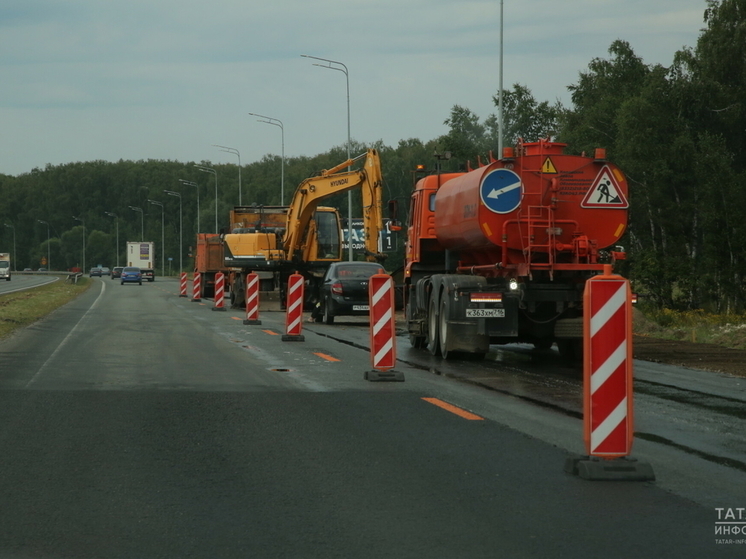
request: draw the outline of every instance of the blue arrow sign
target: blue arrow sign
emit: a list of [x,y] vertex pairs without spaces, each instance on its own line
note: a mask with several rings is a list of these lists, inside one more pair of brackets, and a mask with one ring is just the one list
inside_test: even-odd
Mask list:
[[520,205],[522,196],[522,185],[520,177],[514,172],[507,169],[501,168],[492,171],[483,177],[480,187],[480,196],[482,201],[490,211],[500,214],[504,214],[512,212]]

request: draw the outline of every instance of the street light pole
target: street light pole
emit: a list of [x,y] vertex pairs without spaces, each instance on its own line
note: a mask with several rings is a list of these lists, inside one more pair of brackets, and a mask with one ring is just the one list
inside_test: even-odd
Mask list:
[[179,274],[183,271],[182,261],[183,249],[183,239],[182,234],[183,230],[182,215],[182,197],[181,193],[175,191],[165,190],[163,191],[168,195],[173,196],[177,196],[179,199],[180,208],[179,212],[180,220],[179,218],[180,230],[180,241],[179,248],[180,246],[179,255]]
[[4,224],[6,228],[10,228],[13,229],[13,271],[17,271],[16,256],[17,258],[16,247],[16,238],[15,227],[12,225],[5,223],[7,224]]
[[222,151],[234,154],[238,156],[238,170],[239,192],[239,206],[243,205],[242,204],[242,195],[241,172],[241,167],[240,154],[237,149],[220,145],[213,145],[213,147],[218,147]]
[[165,219],[164,204],[161,202],[149,199],[148,202],[154,205],[160,206],[162,210],[162,238],[161,242],[162,250],[162,276],[165,277]]
[[212,173],[215,177],[215,233],[218,234],[219,233],[218,226],[218,181],[216,169],[200,165],[193,165],[199,170],[203,172]]
[[83,247],[82,266],[82,270],[84,274],[86,270],[85,244],[85,224],[84,219],[73,216],[73,219],[79,221],[83,224],[83,241],[82,245]]
[[199,187],[198,183],[192,181],[188,181],[183,179],[178,179],[180,183],[189,186],[193,186],[197,188],[197,233],[200,233],[200,219],[199,215],[200,215],[199,192]]
[[[332,70],[343,72],[346,78],[347,102],[347,159],[349,160],[351,156],[350,111],[349,78],[349,73],[346,65],[341,62],[309,55],[300,55],[303,57],[322,61],[328,63],[327,65],[321,64],[312,64],[315,66]],[[349,261],[353,261],[352,234],[352,192],[348,191],[348,254]],[[348,172],[350,172],[350,168],[348,165]]]
[[115,248],[116,256],[116,266],[119,267],[119,240],[118,223],[118,219],[117,215],[111,212],[105,212],[105,214],[111,217],[115,217],[116,231],[116,250]]
[[281,129],[281,134],[282,150],[281,161],[282,165],[281,170],[281,205],[284,205],[284,171],[285,163],[284,140],[284,124],[278,119],[254,113],[248,113],[249,115],[259,117],[266,120],[261,120],[257,121],[260,122],[277,126]]
[[144,242],[144,216],[143,211],[141,208],[132,206],[127,206],[132,210],[138,212],[141,214],[141,241],[139,242]]
[[48,222],[46,221],[41,220],[37,220],[38,222],[46,225],[47,227],[48,239],[48,251],[47,266],[47,270],[51,270],[51,260],[50,239],[50,227]]

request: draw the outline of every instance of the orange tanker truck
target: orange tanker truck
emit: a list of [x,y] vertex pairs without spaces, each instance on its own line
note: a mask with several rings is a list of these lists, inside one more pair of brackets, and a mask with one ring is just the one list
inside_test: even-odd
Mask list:
[[[625,231],[628,217],[628,184],[620,169],[605,159],[605,150],[596,150],[594,157],[564,154],[565,144],[545,140],[504,149],[503,157],[469,172],[428,175],[418,180],[411,195],[405,259],[405,312],[411,345],[448,358],[459,356],[482,357],[492,343],[527,342],[544,349],[556,342],[561,354],[571,359],[582,354],[583,289],[588,278],[603,271],[603,264],[625,259],[623,249],[615,246]],[[396,203],[389,203],[392,211],[396,212]]]

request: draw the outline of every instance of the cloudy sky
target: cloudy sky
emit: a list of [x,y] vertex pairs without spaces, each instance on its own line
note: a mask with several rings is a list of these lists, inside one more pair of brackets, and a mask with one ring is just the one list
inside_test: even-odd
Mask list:
[[[430,140],[448,131],[443,124],[454,104],[468,107],[482,119],[495,112],[491,99],[498,89],[500,0],[214,0],[199,2],[192,0],[3,0],[0,4],[0,173],[18,175],[46,165],[88,160],[151,159],[236,163],[237,157],[211,146],[215,143],[237,149],[244,164],[281,152],[282,129],[258,122],[249,112],[275,117],[283,123],[286,156],[315,155],[347,141],[346,79],[344,73],[314,66],[302,53],[343,62],[349,70],[351,136],[362,143],[381,140],[390,147],[407,138]],[[646,63],[670,64],[675,50],[694,45],[703,25],[704,0],[504,0],[504,87],[518,82],[529,87],[538,100],[570,102],[567,90],[594,57],[606,57],[609,45],[617,38],[627,40]]]

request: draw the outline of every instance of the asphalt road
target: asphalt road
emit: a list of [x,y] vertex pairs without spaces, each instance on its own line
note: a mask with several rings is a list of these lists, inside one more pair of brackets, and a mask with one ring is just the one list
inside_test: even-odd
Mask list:
[[[161,280],[151,284],[123,286],[104,279],[78,299],[0,345],[0,558],[298,557],[445,558],[478,557],[742,557],[744,544],[715,542],[716,510],[652,483],[588,482],[562,473],[569,446],[564,440],[579,422],[556,412],[403,364],[405,383],[367,383],[362,374],[370,367],[369,354],[309,324],[303,342],[282,342],[283,316],[279,313],[262,313],[262,326],[243,326],[240,312],[213,312],[208,305],[177,297],[177,282]],[[712,498],[723,507],[744,507],[739,486],[731,495],[719,486]],[[422,398],[436,398],[477,414],[481,419],[465,419]],[[703,469],[693,481],[706,487],[717,469]],[[342,323],[335,332],[359,332],[359,325]],[[666,450],[669,461],[682,458]]]

